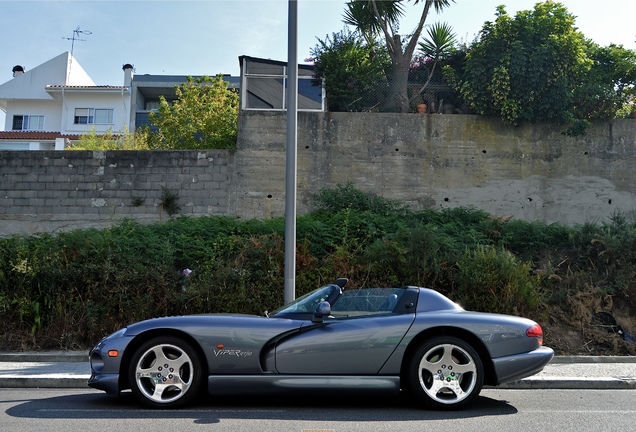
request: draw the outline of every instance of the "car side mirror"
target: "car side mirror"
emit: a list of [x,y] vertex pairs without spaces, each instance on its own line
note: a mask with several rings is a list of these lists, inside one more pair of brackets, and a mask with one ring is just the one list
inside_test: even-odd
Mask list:
[[315,323],[322,323],[324,317],[330,315],[331,313],[331,307],[329,303],[330,302],[325,301],[321,303],[317,306],[317,307],[312,318],[312,322]]

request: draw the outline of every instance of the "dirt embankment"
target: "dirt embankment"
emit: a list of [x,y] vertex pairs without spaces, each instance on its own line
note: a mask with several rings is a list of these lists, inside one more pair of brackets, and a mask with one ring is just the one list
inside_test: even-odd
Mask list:
[[593,355],[606,356],[610,355],[619,356],[636,355],[636,308],[632,302],[636,302],[636,298],[621,296],[615,296],[600,293],[596,290],[588,290],[566,297],[558,304],[549,306],[545,313],[545,317],[541,320],[544,331],[544,344],[554,349],[557,355]]

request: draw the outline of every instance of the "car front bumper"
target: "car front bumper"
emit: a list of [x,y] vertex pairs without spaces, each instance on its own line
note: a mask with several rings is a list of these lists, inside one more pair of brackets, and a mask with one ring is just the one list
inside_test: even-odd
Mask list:
[[87,383],[89,387],[95,388],[106,392],[111,395],[118,395],[122,389],[121,386],[120,374],[122,373],[121,366],[122,358],[126,348],[132,339],[131,337],[124,336],[125,331],[121,330],[101,340],[89,353],[89,359],[91,375]]

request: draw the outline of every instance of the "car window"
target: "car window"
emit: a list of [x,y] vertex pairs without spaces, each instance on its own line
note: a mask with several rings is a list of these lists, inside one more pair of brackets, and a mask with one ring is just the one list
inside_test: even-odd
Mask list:
[[367,289],[356,289],[343,292],[334,303],[331,308],[331,315],[335,318],[352,317],[377,314],[385,314],[392,313],[405,291],[399,288],[369,288]]

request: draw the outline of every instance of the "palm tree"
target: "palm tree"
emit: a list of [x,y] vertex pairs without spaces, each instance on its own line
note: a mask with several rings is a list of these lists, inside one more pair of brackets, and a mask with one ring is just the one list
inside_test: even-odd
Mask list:
[[451,27],[446,23],[436,23],[427,29],[428,36],[422,41],[418,43],[420,51],[424,57],[432,59],[432,66],[429,70],[427,80],[420,89],[411,99],[418,98],[429,85],[434,75],[436,67],[439,61],[449,57],[453,53],[456,41],[456,37]]
[[413,33],[403,44],[402,37],[397,31],[399,18],[404,15],[403,0],[348,0],[343,21],[347,24],[357,27],[368,41],[378,35],[383,35],[392,61],[389,92],[384,110],[398,112],[407,112],[409,108],[409,101],[407,89],[408,83],[409,65],[428,16],[431,6],[438,12],[450,5],[451,0],[414,0],[414,4],[423,3],[424,7],[417,27]]

